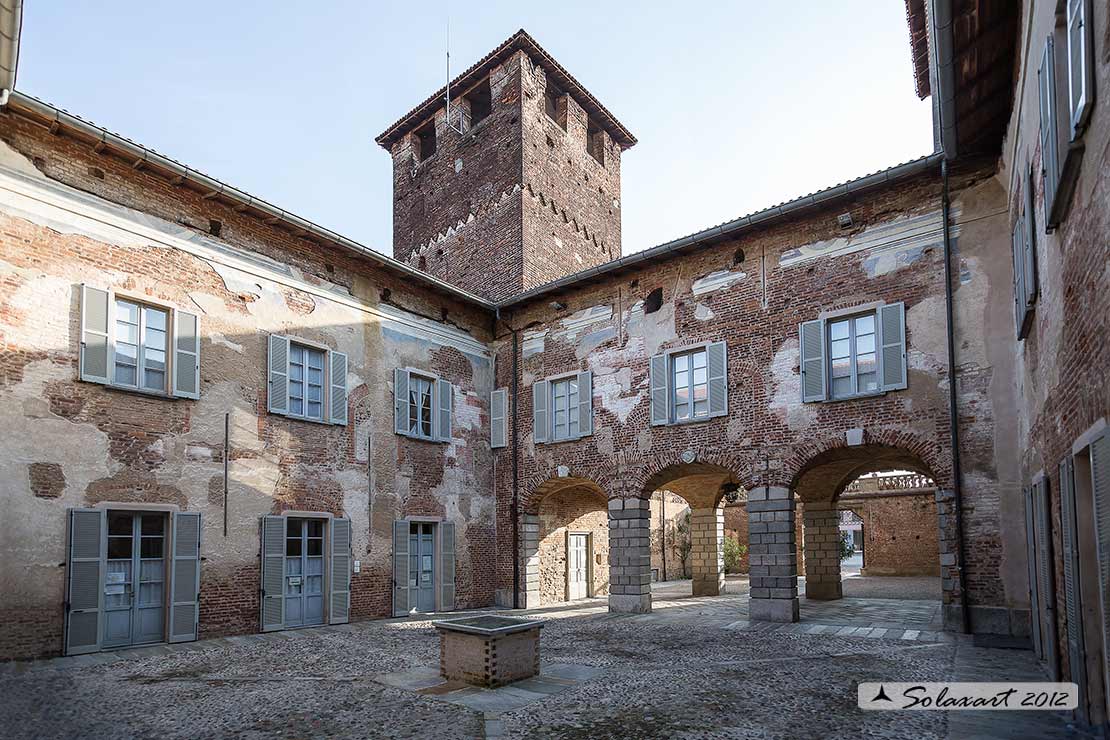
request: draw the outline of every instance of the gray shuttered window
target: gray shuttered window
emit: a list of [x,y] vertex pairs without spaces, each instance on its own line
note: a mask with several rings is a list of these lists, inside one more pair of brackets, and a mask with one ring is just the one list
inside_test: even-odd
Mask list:
[[409,431],[409,372],[398,367],[394,372],[394,399],[395,421],[395,433],[407,436]]
[[1027,542],[1027,572],[1028,576],[1031,631],[1035,653],[1039,658],[1043,657],[1040,602],[1037,571],[1037,555],[1035,521],[1032,489],[1027,487],[1023,489]]
[[1026,336],[1026,326],[1027,306],[1025,301],[1026,289],[1025,284],[1024,239],[1024,220],[1020,215],[1015,221],[1012,234],[1013,299],[1016,335],[1020,340]]
[[1081,135],[1089,117],[1093,105],[1094,89],[1094,72],[1093,67],[1091,22],[1092,18],[1090,0],[1067,0],[1067,41],[1071,140],[1076,140]]
[[1039,294],[1036,252],[1036,237],[1034,203],[1033,197],[1034,187],[1034,180],[1031,167],[1026,179],[1025,198],[1025,204],[1023,218],[1024,223],[1023,228],[1024,236],[1023,247],[1024,293],[1025,304],[1028,311],[1034,305]]
[[351,540],[351,521],[347,518],[336,518],[331,521],[330,573],[329,582],[330,586],[329,603],[329,624],[340,624],[349,622],[351,586],[351,565],[352,561]]
[[261,525],[261,612],[262,632],[277,630],[284,628],[284,603],[286,519],[281,516],[264,516]]
[[328,354],[328,361],[330,377],[330,396],[329,403],[331,424],[346,425],[348,420],[348,403],[347,382],[348,360],[346,354],[331,350]]
[[1043,182],[1043,194],[1044,212],[1047,226],[1054,226],[1051,216],[1059,184],[1060,173],[1057,118],[1057,110],[1053,36],[1049,35],[1046,41],[1038,74],[1038,90],[1040,121],[1041,171]]
[[68,535],[65,625],[64,645],[67,656],[99,651],[100,647],[101,620],[106,562],[106,510],[75,508],[68,511]]
[[196,512],[177,512],[172,514],[173,554],[170,573],[171,577],[170,589],[171,599],[168,642],[196,641],[199,618],[199,605],[202,523],[201,514]]
[[[1105,432],[1091,443],[1090,449],[1092,484],[1095,509],[1095,518],[1101,604],[1103,645],[1110,646],[1110,432]],[[1105,669],[1110,669],[1110,648],[1104,651]]]
[[174,334],[173,339],[174,347],[173,396],[195,399],[199,398],[200,382],[200,338],[199,317],[195,314],[183,311],[174,311]]
[[267,395],[268,409],[271,413],[286,414],[288,410],[288,375],[289,341],[287,337],[275,334],[271,334],[269,338],[268,353],[268,390]]
[[593,431],[592,386],[592,371],[586,371],[578,374],[577,381],[579,406],[578,411],[579,418],[578,433],[579,438],[592,435]]
[[652,425],[666,425],[669,421],[670,377],[666,355],[662,354],[651,357],[650,362],[650,416]]
[[1055,573],[1053,555],[1048,477],[1041,477],[1032,487],[1036,533],[1038,592],[1041,599],[1040,605],[1042,630],[1042,650],[1052,681],[1058,680],[1059,671],[1055,598]]
[[109,367],[110,349],[109,336],[111,311],[110,311],[110,292],[82,284],[81,304],[80,378],[86,381],[104,384],[109,383]]
[[882,305],[878,310],[879,341],[881,346],[881,388],[885,391],[904,389],[907,387],[907,369],[904,302]]
[[824,320],[811,320],[801,324],[799,331],[802,402],[824,401],[826,397],[826,350]]
[[507,389],[492,390],[490,403],[491,415],[491,435],[490,440],[491,448],[502,448],[507,446]]
[[727,353],[727,347],[725,342],[717,342],[708,345],[706,349],[707,354],[708,384],[707,390],[708,402],[708,417],[726,416],[728,412]]
[[547,442],[549,438],[550,417],[549,413],[550,397],[550,385],[548,381],[542,380],[533,384],[533,442],[537,444]]
[[406,520],[394,521],[393,533],[393,616],[403,616],[409,613],[409,539],[410,523]]
[[438,611],[453,611],[455,607],[456,586],[455,581],[455,526],[453,522],[444,521],[438,524],[440,562],[439,567],[439,578]]
[[1079,686],[1080,705],[1081,710],[1087,696],[1082,611],[1082,593],[1081,589],[1074,475],[1074,459],[1069,455],[1060,464],[1061,535],[1064,583],[1066,630],[1070,680]]
[[453,384],[439,378],[436,383],[435,401],[434,405],[436,430],[434,435],[436,440],[442,442],[451,442],[452,435]]

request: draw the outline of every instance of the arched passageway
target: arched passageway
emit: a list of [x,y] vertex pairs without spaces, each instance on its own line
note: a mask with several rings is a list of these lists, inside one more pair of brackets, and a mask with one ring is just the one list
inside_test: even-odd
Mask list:
[[549,479],[528,496],[521,523],[522,586],[524,606],[529,608],[607,595],[609,591],[609,517],[605,492],[590,479],[565,477]]

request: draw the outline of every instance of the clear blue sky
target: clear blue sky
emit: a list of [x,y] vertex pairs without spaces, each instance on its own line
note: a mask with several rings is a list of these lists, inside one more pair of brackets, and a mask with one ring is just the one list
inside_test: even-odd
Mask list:
[[[463,70],[523,26],[640,139],[622,160],[624,253],[629,253],[932,151],[930,103],[915,98],[903,1],[899,0],[804,0],[788,4],[760,2],[609,3],[568,0],[552,3],[492,1],[451,4],[453,70]],[[391,252],[391,164],[372,138],[444,83],[444,22],[448,3],[329,2],[120,0],[91,2],[26,2],[17,88],[381,251]]]

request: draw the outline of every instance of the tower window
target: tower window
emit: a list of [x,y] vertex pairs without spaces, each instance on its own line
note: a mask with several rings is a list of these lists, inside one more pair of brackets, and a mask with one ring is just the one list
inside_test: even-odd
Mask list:
[[492,94],[488,78],[468,92],[464,96],[469,105],[470,127],[475,126],[490,115],[492,111]]
[[426,160],[436,152],[437,143],[434,117],[415,132],[419,149],[417,156],[420,161]]
[[592,118],[588,120],[587,135],[587,151],[598,163],[604,165],[604,134],[602,130]]
[[564,94],[556,88],[550,83],[548,83],[545,92],[544,103],[547,116],[565,130],[567,113],[566,115],[567,104]]

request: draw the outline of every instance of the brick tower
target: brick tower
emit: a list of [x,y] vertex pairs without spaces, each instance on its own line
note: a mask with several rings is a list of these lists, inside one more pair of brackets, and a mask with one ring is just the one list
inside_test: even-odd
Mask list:
[[375,139],[393,158],[393,248],[395,258],[441,279],[496,301],[620,256],[620,153],[637,142],[630,132],[522,29],[452,82],[449,122],[443,88]]

